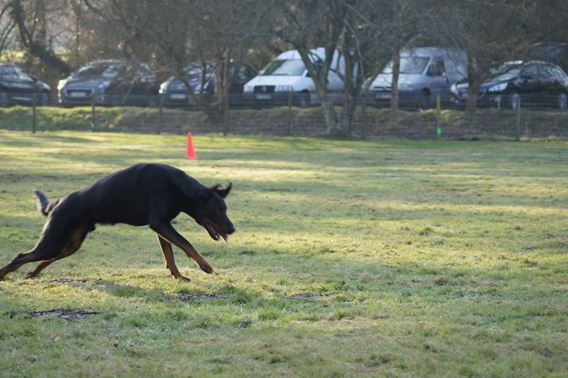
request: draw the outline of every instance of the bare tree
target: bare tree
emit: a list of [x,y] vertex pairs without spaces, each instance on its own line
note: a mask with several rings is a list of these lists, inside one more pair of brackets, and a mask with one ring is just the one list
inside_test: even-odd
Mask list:
[[[282,3],[277,1],[276,8],[280,13],[275,19],[281,21],[276,24],[275,33],[283,40],[291,44],[299,53],[315,85],[326,123],[328,135],[337,136],[351,136],[351,126],[357,105],[360,101],[363,81],[368,71],[372,71],[373,61],[369,58],[373,56],[374,48],[373,32],[370,26],[374,24],[373,18],[380,15],[372,1],[358,0],[307,1],[299,0]],[[337,72],[343,80],[344,86],[343,93],[345,100],[338,113],[329,92],[328,77],[331,70]],[[313,48],[322,47],[325,53],[322,59],[314,59]],[[344,69],[340,69],[342,58],[344,62]]]
[[469,90],[466,111],[471,111],[476,107],[477,99],[481,84],[488,76],[491,66],[512,58],[518,58],[534,40],[528,37],[531,33],[531,19],[539,5],[535,2],[530,0],[478,1],[467,0],[458,2],[440,1],[438,8],[438,12],[431,17],[436,31],[449,43],[466,51],[468,56],[468,74]]
[[41,62],[57,72],[64,74],[70,73],[71,69],[67,62],[57,55],[48,43],[47,34],[47,12],[46,3],[41,0],[31,0],[27,1],[19,0],[10,0],[7,4],[9,14],[18,32],[18,39],[21,46],[29,55],[35,57]]
[[1,0],[0,3],[0,54],[10,45],[13,39],[13,32],[15,28],[15,24],[14,20],[10,16],[10,3],[6,0]]
[[[85,5],[102,19],[122,30],[124,47],[131,57],[146,56],[160,67],[161,72],[173,75],[184,83],[187,90],[189,103],[201,110],[213,121],[227,123],[229,97],[228,92],[231,82],[230,67],[239,65],[246,52],[263,33],[259,31],[265,23],[263,15],[270,7],[262,0],[231,0],[220,2],[169,0],[158,2],[150,0],[83,0]],[[206,67],[211,66],[215,74],[215,98],[210,102],[188,82],[184,70],[190,64],[199,64],[203,69],[202,81],[206,79]]]

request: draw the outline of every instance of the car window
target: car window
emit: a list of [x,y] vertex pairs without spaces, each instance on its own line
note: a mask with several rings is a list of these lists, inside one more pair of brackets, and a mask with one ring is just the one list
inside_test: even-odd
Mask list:
[[[324,67],[324,62],[320,60],[318,60],[314,62],[316,67],[316,70],[318,73],[322,71]],[[311,76],[308,70],[307,76],[306,74],[307,77],[311,77]],[[330,71],[333,71],[331,68]]]
[[529,64],[524,67],[522,71],[522,75],[528,77],[535,79],[543,78],[544,74],[542,68],[535,64]]
[[552,69],[556,78],[560,81],[564,81],[567,79],[567,75],[566,74],[563,70],[558,67],[552,67]]
[[517,78],[521,75],[521,68],[518,66],[507,66],[500,69],[498,74],[492,77],[491,81],[506,81],[511,80]]
[[238,69],[235,76],[235,80],[239,82],[248,81],[248,80],[250,77],[249,71],[250,72],[249,68],[245,65],[241,65]]
[[290,59],[288,60],[275,60],[268,64],[268,66],[262,71],[261,75],[268,75],[291,76],[302,76],[306,69],[304,64],[301,59]]
[[124,64],[115,63],[101,62],[87,65],[82,67],[78,70],[74,72],[72,76],[78,78],[96,78],[101,77],[107,79],[112,79],[118,76],[124,67]]
[[14,66],[0,66],[0,78],[7,79],[21,80],[28,81],[32,81],[34,80],[30,76],[19,69],[18,67]]
[[541,74],[544,79],[552,81],[555,80],[557,80],[556,75],[552,66],[548,65],[543,65],[541,69]]
[[[424,71],[430,59],[427,57],[413,56],[400,57],[400,74],[422,74]],[[390,61],[385,67],[382,72],[382,74],[392,74],[393,61]]]
[[[189,82],[201,82],[203,78],[203,69],[201,65],[197,65],[193,65],[185,66],[184,71],[186,78]],[[205,80],[208,80],[211,76],[213,72],[212,67],[207,64],[205,74]]]
[[430,76],[441,76],[445,73],[445,69],[444,62],[442,58],[434,58],[431,63],[428,69],[427,75]]

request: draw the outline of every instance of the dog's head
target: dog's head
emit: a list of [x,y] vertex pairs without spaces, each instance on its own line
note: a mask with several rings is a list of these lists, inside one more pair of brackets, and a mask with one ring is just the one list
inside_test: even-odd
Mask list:
[[222,237],[227,242],[228,236],[236,231],[234,226],[227,215],[227,207],[224,200],[231,190],[232,186],[230,183],[225,189],[219,185],[209,188],[204,188],[199,194],[200,203],[195,210],[193,216],[197,223],[204,227],[213,240],[218,240]]

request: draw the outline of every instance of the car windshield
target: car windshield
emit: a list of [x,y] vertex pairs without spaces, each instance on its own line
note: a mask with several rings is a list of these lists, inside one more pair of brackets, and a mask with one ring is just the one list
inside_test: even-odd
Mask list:
[[[187,67],[184,70],[186,77],[189,82],[201,82],[202,78],[202,66],[192,65]],[[211,66],[207,66],[206,69],[205,74],[205,78],[206,80],[211,76],[212,72]]]
[[301,59],[291,59],[289,60],[275,60],[270,63],[263,71],[261,75],[295,76],[302,76],[306,69],[304,64]]
[[82,78],[86,79],[91,78],[97,78],[101,77],[107,79],[111,79],[115,78],[124,67],[124,64],[112,63],[94,63],[83,67],[73,73],[73,77],[78,78]]
[[521,70],[522,69],[518,66],[512,66],[514,67],[508,66],[510,67],[503,67],[505,68],[498,73],[498,74],[492,77],[491,81],[507,81],[515,78],[520,76]]
[[[400,74],[422,74],[424,71],[430,59],[431,58],[426,57],[414,56],[408,57],[400,57]],[[392,74],[393,61],[390,61],[383,70],[382,74]]]
[[33,79],[27,74],[23,72],[18,68],[14,66],[0,66],[0,77],[4,79],[23,80],[29,81],[33,81]]

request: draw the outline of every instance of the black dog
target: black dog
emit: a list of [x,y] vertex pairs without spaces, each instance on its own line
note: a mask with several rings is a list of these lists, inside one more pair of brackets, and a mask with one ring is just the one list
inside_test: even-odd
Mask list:
[[136,226],[149,225],[157,234],[167,267],[175,278],[187,279],[181,275],[175,263],[171,244],[176,245],[198,264],[205,273],[212,273],[212,268],[187,240],[182,237],[172,226],[170,222],[181,212],[186,213],[207,230],[213,240],[226,239],[236,230],[226,214],[227,209],[224,199],[230,192],[231,185],[223,189],[218,185],[209,189],[178,169],[167,165],[157,164],[138,164],[105,177],[86,189],[74,192],[59,200],[49,203],[46,196],[39,191],[35,191],[40,212],[48,218],[39,240],[34,248],[27,253],[19,254],[12,262],[0,269],[0,280],[26,263],[43,260],[35,269],[27,274],[27,278],[33,278],[51,263],[68,256],[77,251],[88,233],[95,230],[95,224],[110,224],[123,223]]

